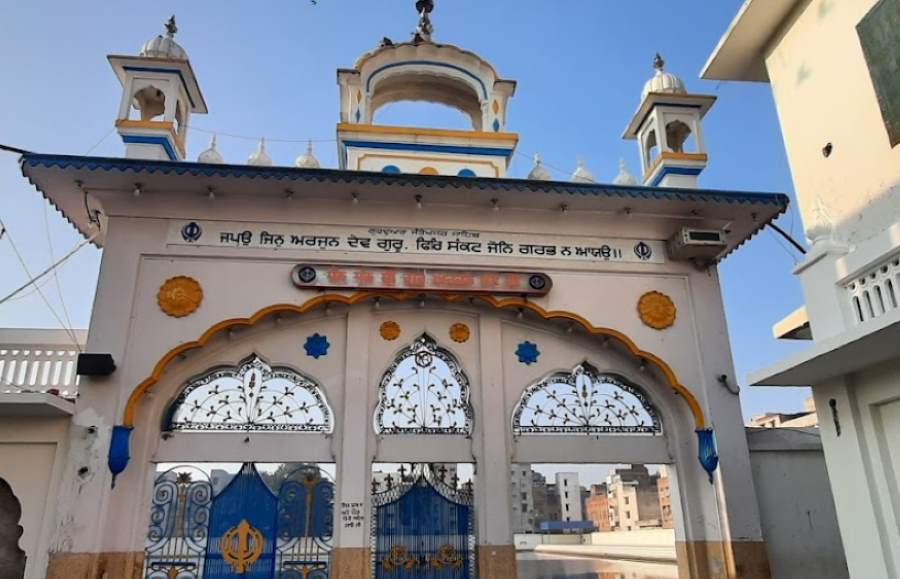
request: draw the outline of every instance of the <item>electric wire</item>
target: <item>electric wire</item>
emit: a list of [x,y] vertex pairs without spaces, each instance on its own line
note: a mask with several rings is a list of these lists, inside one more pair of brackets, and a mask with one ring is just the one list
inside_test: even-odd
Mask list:
[[[55,283],[57,294],[67,326],[66,326],[71,335],[74,335],[74,330],[68,310],[65,301],[58,276],[58,268],[53,268],[53,279]],[[55,255],[50,228],[48,214],[47,203],[43,203],[43,213],[44,229],[46,235],[51,264],[55,262]]]
[[[64,263],[78,251],[96,237],[96,233],[87,239],[83,240],[59,260],[51,265],[36,276],[32,275],[25,261],[13,240],[7,228],[7,238],[18,260],[29,279],[27,282],[0,300],[0,305],[5,303],[30,286],[34,285],[37,281],[53,271]],[[35,288],[48,309],[66,333],[77,350],[81,353],[82,349],[74,333],[63,321],[52,306],[44,293],[38,285]],[[0,218],[0,227],[6,227]]]

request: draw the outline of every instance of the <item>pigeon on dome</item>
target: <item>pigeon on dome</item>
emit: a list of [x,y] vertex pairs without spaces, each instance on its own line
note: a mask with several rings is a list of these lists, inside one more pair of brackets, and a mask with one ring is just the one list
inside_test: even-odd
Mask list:
[[534,165],[527,177],[530,180],[551,180],[551,175],[543,165],[540,155],[536,153],[534,156]]
[[300,168],[311,168],[315,169],[320,168],[320,164],[313,152],[313,145],[311,140],[309,140],[306,151],[295,159],[295,165]]
[[159,35],[145,43],[140,50],[139,56],[144,57],[173,59],[184,60],[188,59],[186,51],[173,39],[178,30],[174,14],[165,24],[166,36]]
[[649,93],[684,94],[687,92],[683,82],[677,75],[664,71],[665,62],[660,54],[656,53],[653,63],[655,71],[654,76],[645,83],[642,93],[642,100],[646,98]]
[[420,18],[412,40],[413,44],[419,44],[425,42],[432,42],[431,36],[433,32],[433,27],[431,23],[429,14],[434,10],[434,0],[417,0],[416,4],[416,8]]
[[581,183],[596,183],[593,174],[585,168],[583,158],[579,156],[577,163],[577,167],[572,176],[571,181]]
[[617,185],[630,186],[637,185],[637,178],[628,171],[626,163],[624,159],[620,159],[619,164],[619,169],[618,173],[613,180],[613,184]]
[[273,164],[271,157],[266,152],[265,138],[261,138],[257,149],[248,159],[248,164],[254,166],[272,166]]
[[224,159],[217,149],[217,138],[215,134],[213,134],[208,148],[199,154],[197,160],[199,163],[214,164],[224,164]]

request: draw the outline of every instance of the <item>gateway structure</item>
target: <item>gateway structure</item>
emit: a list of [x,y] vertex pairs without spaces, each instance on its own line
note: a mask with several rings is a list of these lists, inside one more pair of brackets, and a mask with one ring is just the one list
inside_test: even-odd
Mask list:
[[[340,73],[339,169],[321,169],[310,150],[292,167],[273,167],[262,143],[248,164],[225,164],[213,145],[195,163],[185,160],[188,118],[207,109],[185,51],[174,41],[174,22],[136,56],[109,57],[124,89],[116,125],[127,148],[124,159],[25,153],[20,161],[24,175],[80,232],[104,249],[95,309],[80,366],[79,396],[57,438],[61,465],[45,473],[56,492],[47,495],[47,531],[30,544],[28,576],[56,578],[259,577],[450,577],[506,579],[517,576],[510,501],[511,463],[651,463],[668,465],[679,560],[683,577],[769,577],[738,398],[727,385],[735,382],[715,264],[786,209],[785,195],[699,190],[696,179],[706,162],[700,122],[714,98],[692,94],[658,61],[625,134],[639,143],[644,183],[596,184],[583,167],[572,182],[552,182],[538,163],[528,179],[509,179],[506,171],[518,138],[506,128],[514,86],[477,54],[432,40],[429,2],[419,1],[420,27],[410,42],[385,42]],[[473,119],[471,132],[372,125],[374,111],[387,102],[418,99],[451,104]],[[4,437],[54,419],[17,414],[3,420]],[[371,477],[373,463],[412,463],[397,481]],[[461,486],[446,464],[473,464],[474,484]]]

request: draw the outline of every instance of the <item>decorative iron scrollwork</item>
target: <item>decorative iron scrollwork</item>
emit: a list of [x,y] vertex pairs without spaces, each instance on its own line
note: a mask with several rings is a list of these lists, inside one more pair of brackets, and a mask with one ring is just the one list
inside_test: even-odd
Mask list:
[[471,434],[473,410],[470,403],[469,381],[454,356],[448,351],[438,346],[430,336],[425,333],[409,346],[402,350],[384,374],[379,387],[379,399],[375,414],[375,429],[378,434],[462,434],[467,435]]
[[189,381],[170,409],[167,429],[181,431],[281,431],[331,433],[333,426],[333,414],[320,388],[314,381],[287,367],[272,367],[255,353],[237,366],[219,367]]
[[513,413],[513,431],[515,435],[526,434],[657,434],[661,432],[661,426],[657,411],[651,404],[642,390],[619,375],[600,372],[586,361],[570,371],[555,373],[528,387],[523,394]]

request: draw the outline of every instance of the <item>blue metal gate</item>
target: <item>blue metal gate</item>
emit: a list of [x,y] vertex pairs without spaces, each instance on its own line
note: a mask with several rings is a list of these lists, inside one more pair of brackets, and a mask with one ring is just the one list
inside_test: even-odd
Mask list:
[[413,465],[409,477],[401,467],[400,480],[395,483],[389,475],[382,484],[373,482],[373,519],[372,530],[373,552],[373,574],[376,579],[475,579],[475,563],[472,495],[471,482],[458,488],[455,474],[446,482],[446,468],[435,468],[430,465]]
[[155,484],[151,520],[145,559],[145,579],[327,579],[332,541],[333,485],[315,465],[305,465],[290,471],[283,466],[263,478],[253,463],[246,463],[222,490],[214,494],[214,487],[204,470],[196,467],[180,467],[159,475]]

